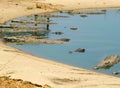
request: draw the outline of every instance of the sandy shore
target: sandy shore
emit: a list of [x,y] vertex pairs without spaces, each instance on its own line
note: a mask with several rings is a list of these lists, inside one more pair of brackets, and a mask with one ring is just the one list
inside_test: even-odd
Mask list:
[[[27,81],[31,81],[32,83],[36,83],[42,85],[46,84],[50,85],[54,88],[119,88],[120,86],[120,78],[115,77],[103,74],[90,71],[84,69],[66,65],[52,61],[46,60],[43,58],[39,58],[28,54],[16,49],[5,45],[4,43],[0,42],[0,75],[3,76],[11,76],[11,78],[19,78]],[[19,17],[21,16],[28,15],[36,13],[51,12],[49,11],[64,10],[76,9],[101,8],[120,7],[120,0],[74,0],[1,0],[0,3],[0,23],[2,23],[13,18]],[[59,7],[56,8],[58,9],[51,8],[48,8],[44,9],[36,8],[36,3],[39,3],[37,2],[47,3],[51,3],[53,7],[54,5]]]

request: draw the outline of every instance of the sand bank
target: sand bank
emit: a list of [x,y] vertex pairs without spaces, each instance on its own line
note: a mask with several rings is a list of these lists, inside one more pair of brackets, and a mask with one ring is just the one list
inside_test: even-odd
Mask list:
[[120,84],[120,78],[118,78],[110,76],[103,74],[90,71],[80,68],[69,66],[64,64],[58,63],[51,61],[43,59],[45,58],[40,58],[30,55],[18,50],[5,45],[6,44],[0,43],[0,75],[3,76],[11,76],[11,78],[23,79],[24,80],[33,82],[31,83],[36,83],[42,85],[43,85],[47,84],[52,86],[54,88],[109,88],[119,88]]
[[[94,72],[80,68],[70,66],[52,61],[46,60],[43,58],[39,58],[23,52],[14,48],[7,46],[4,43],[0,42],[0,75],[3,76],[3,75],[7,76],[11,76],[11,78],[19,78],[27,81],[31,81],[32,83],[36,83],[42,85],[46,84],[50,85],[54,88],[119,88],[120,86],[120,78],[115,77],[106,75],[104,74]],[[1,11],[0,18],[0,22],[2,23],[13,18],[19,17],[21,16],[33,14],[38,13],[48,12],[53,11],[57,11],[55,10],[57,9],[49,9],[51,8],[44,9],[36,8],[36,2],[49,3],[53,3],[51,4],[60,6],[57,10],[63,10],[78,9],[98,8],[105,8],[116,7],[120,7],[120,0],[95,0],[1,0],[0,3],[0,13]]]

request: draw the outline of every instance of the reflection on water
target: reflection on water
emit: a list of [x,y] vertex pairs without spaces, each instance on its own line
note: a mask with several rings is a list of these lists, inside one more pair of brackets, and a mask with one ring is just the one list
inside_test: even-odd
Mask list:
[[[49,17],[45,18],[44,16],[44,21],[42,20],[38,20],[38,16],[39,18],[41,17],[42,19],[42,15],[33,15],[34,17],[33,21],[32,19],[31,21],[28,17],[24,18],[25,20],[20,19],[22,18],[18,19],[14,19],[11,21],[4,24],[0,25],[1,31],[1,35],[4,35],[2,36],[4,41],[6,42],[19,44],[34,43],[34,44],[37,43],[55,44],[59,44],[67,42],[67,40],[66,42],[64,38],[64,40],[62,39],[53,40],[47,39],[48,37],[49,31],[50,33],[49,26],[51,24],[56,24],[52,22],[51,22]],[[46,27],[39,26],[39,24],[46,24]],[[56,33],[58,33],[57,31]]]
[[[67,43],[63,44],[37,44],[26,44],[22,45],[10,44],[10,46],[16,47],[25,51],[33,54],[37,56],[46,58],[52,60],[56,61],[75,66],[80,67],[82,67],[90,70],[94,70],[93,67],[103,60],[106,56],[116,54],[120,55],[120,44],[119,40],[120,34],[119,36],[120,28],[120,24],[119,26],[120,20],[119,21],[120,15],[120,11],[118,10],[96,10],[100,12],[96,14],[94,14],[89,12],[89,14],[87,13],[81,14],[77,12],[77,13],[73,12],[69,14],[65,13],[57,13],[51,14],[54,16],[47,16],[34,15],[27,17],[23,17],[15,19],[13,20],[28,20],[51,22],[51,21],[57,24],[39,24],[27,23],[26,26],[38,26],[43,28],[46,30],[51,30],[44,36],[47,36],[48,39],[56,39],[67,38],[71,40]],[[110,74],[113,72],[118,71],[120,70],[120,65],[119,63],[108,69],[101,69],[97,70],[97,71],[105,73]],[[76,52],[74,51],[78,49],[84,49],[85,51],[84,53],[80,52]],[[36,32],[35,35],[37,35],[40,33]],[[26,23],[20,23],[20,25],[23,24],[23,25]],[[6,24],[10,24],[11,22],[6,23]],[[101,11],[103,12],[101,13],[100,13]],[[30,29],[29,27],[28,30]]]
[[[24,17],[16,19],[14,19],[2,25],[0,25],[1,30],[1,34],[3,34],[5,36],[16,36],[20,35],[18,36],[23,35],[21,36],[25,35],[23,36],[27,35],[36,36],[40,36],[48,34],[49,30],[48,32],[49,28],[49,23],[50,25],[49,19],[43,20],[45,21],[38,20],[38,18],[39,20],[38,15],[34,15],[30,17]],[[39,26],[39,24],[44,24],[45,25],[46,23],[46,26]],[[23,20],[26,19],[28,20]]]

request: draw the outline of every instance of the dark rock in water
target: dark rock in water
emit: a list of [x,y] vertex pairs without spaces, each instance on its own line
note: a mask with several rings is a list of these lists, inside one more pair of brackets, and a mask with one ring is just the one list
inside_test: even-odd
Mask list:
[[72,30],[78,30],[78,28],[69,28]]
[[108,56],[96,66],[92,67],[97,70],[98,69],[103,68],[104,69],[108,69],[116,64],[120,62],[120,56],[118,55],[112,55]]
[[105,11],[108,11],[104,9],[100,11],[107,12]]
[[69,54],[72,54],[74,52],[70,51],[69,50]]
[[60,38],[62,39],[58,39],[58,40],[66,42],[69,42],[71,40],[67,38]]
[[52,34],[60,35],[64,33],[62,32],[52,32]]
[[85,52],[85,49],[81,48],[79,48],[74,51],[76,52]]
[[58,11],[61,13],[63,13],[63,11]]
[[114,72],[111,74],[116,75],[120,74],[120,71],[118,71]]
[[87,15],[81,14],[80,17],[87,17]]

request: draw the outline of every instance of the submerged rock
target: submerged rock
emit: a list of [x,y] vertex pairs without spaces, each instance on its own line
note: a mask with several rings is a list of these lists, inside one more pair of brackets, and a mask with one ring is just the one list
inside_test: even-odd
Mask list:
[[58,39],[58,40],[66,42],[69,42],[71,40],[67,38],[60,38],[62,39]]
[[104,9],[100,11],[105,12],[108,10]]
[[76,52],[85,52],[85,49],[81,48],[79,48],[74,51]]
[[78,30],[78,28],[72,28],[74,27],[70,28],[72,30]]
[[74,52],[70,51],[67,53],[71,54]]
[[81,15],[79,16],[84,18],[89,16],[82,14],[81,14]]
[[52,32],[52,34],[60,35],[64,33],[62,32]]

